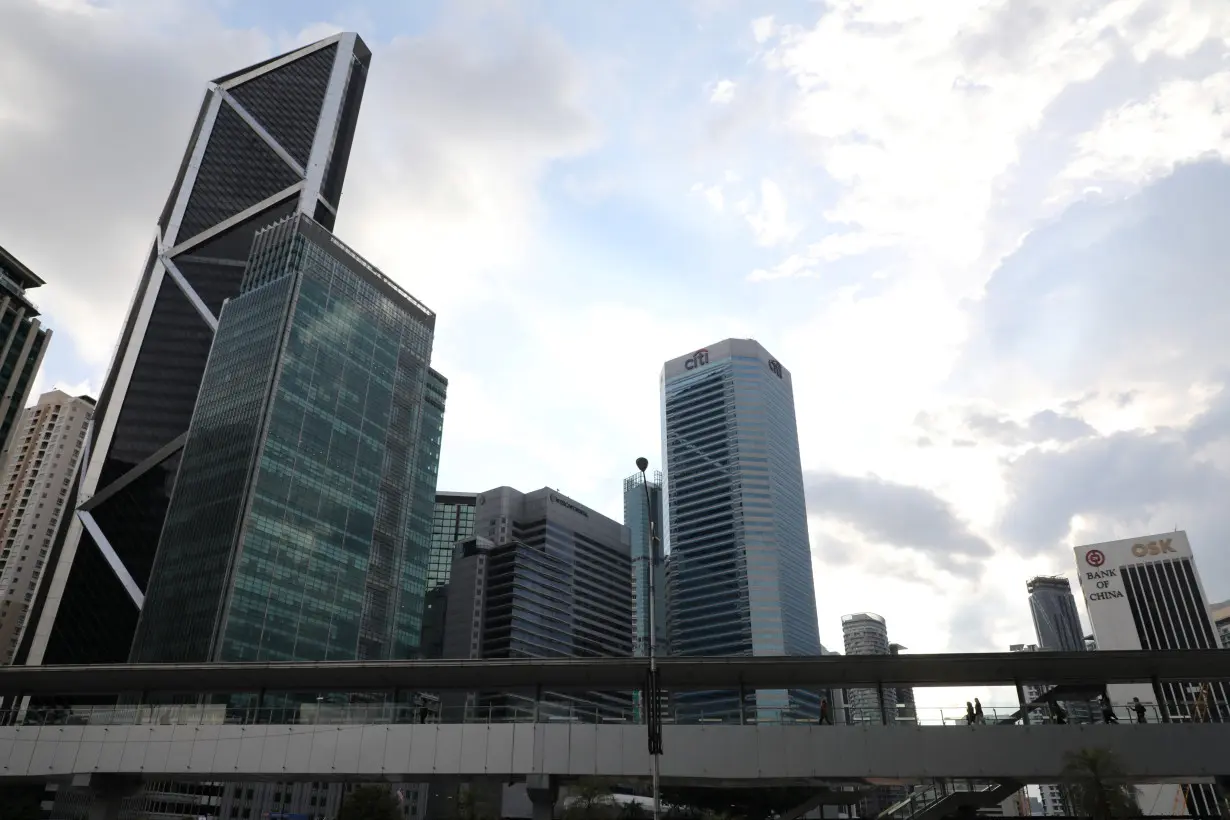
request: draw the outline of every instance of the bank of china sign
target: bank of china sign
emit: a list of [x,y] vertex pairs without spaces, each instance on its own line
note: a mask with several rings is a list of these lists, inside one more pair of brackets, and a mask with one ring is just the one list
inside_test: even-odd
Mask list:
[[[1085,554],[1085,563],[1091,568],[1086,570],[1085,581],[1093,583],[1095,590],[1087,595],[1090,601],[1097,601],[1121,598],[1125,597],[1123,590],[1114,588],[1120,586],[1118,570],[1114,568],[1102,568],[1107,559],[1105,553],[1096,548],[1088,550]],[[1178,553],[1173,544],[1173,539],[1160,539],[1155,541],[1137,543],[1132,546],[1130,552],[1137,558],[1146,558]]]

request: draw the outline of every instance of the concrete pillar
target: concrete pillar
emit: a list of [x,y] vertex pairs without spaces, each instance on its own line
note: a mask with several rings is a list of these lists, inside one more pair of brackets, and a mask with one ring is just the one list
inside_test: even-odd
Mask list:
[[557,780],[547,775],[526,775],[526,792],[531,802],[532,810],[532,820],[553,820],[555,807],[558,797],[559,788]]

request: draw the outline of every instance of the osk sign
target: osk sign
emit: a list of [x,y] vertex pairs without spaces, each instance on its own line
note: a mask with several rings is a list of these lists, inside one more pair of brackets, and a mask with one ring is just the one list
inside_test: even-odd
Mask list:
[[1140,558],[1169,554],[1178,554],[1172,543],[1173,539],[1166,538],[1144,543],[1136,543],[1131,547],[1131,551],[1134,556]]

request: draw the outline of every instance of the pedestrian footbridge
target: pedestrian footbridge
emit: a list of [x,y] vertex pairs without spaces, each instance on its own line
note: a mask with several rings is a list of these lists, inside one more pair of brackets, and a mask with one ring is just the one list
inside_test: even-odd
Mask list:
[[[19,780],[56,781],[91,775],[147,779],[412,780],[548,777],[601,777],[635,779],[647,776],[652,766],[643,725],[564,723],[371,723],[356,725],[250,723],[237,724],[182,721],[178,723],[20,725],[0,726],[0,782]],[[1186,782],[1230,774],[1230,723],[1150,723],[1142,724],[929,726],[925,725],[664,725],[660,775],[667,782],[720,785],[854,781],[919,781],[943,778],[1045,782],[1059,779],[1066,752],[1092,748],[1114,749],[1130,778],[1137,782]]]

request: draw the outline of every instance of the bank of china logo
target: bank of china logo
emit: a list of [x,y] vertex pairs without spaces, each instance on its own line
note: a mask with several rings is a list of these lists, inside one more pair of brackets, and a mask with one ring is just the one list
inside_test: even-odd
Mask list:
[[1098,567],[1104,564],[1106,559],[1104,553],[1097,549],[1091,549],[1086,554],[1086,560],[1089,565],[1094,567]]

